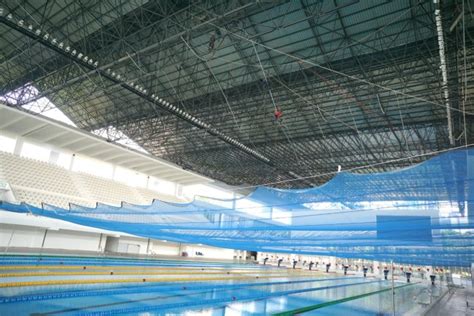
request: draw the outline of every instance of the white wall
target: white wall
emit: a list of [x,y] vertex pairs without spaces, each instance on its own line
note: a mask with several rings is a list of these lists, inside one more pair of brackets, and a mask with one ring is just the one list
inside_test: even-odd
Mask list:
[[[118,243],[117,253],[118,252],[123,253],[146,254],[147,249],[148,239],[137,238],[131,237],[120,237]],[[137,246],[139,249],[138,251],[134,251]]]
[[[232,260],[234,257],[234,249],[228,249],[211,247],[202,245],[182,245],[182,252],[188,252],[188,257],[193,258],[204,258],[219,259],[223,259]],[[204,256],[197,255],[196,256],[196,252],[201,252]]]
[[[99,252],[107,251],[113,253],[135,253],[135,249],[139,247],[139,254],[146,255],[148,250],[148,255],[181,256],[181,252],[187,252],[189,258],[225,259],[230,260],[234,259],[235,250],[195,244],[183,244],[151,239],[148,247],[148,238],[141,238],[123,233],[92,228],[54,219],[28,214],[24,214],[0,211],[0,247],[41,249],[45,231],[48,230],[44,242],[43,249],[60,249]],[[204,256],[198,256],[195,252],[201,252]],[[245,260],[245,255],[241,258]]]
[[36,248],[40,248],[42,243],[43,238],[45,229],[40,228],[36,228],[17,226],[13,226],[1,224],[0,227],[0,247],[9,247],[7,248],[15,247]]
[[150,253],[153,254],[159,255],[174,256],[181,256],[180,245],[176,243],[167,242],[152,240],[150,246]]
[[48,230],[44,244],[44,248],[55,249],[65,249],[67,250],[73,248],[74,250],[87,251],[99,251],[100,234],[95,233],[91,233],[70,231],[54,231]]
[[6,225],[4,224],[0,226],[0,247],[13,248],[41,248],[44,240],[43,249],[61,249],[87,251],[98,251],[99,247],[100,234],[72,231],[68,231],[62,230],[58,231],[54,230],[48,230],[45,237],[46,228],[32,227],[13,225]]

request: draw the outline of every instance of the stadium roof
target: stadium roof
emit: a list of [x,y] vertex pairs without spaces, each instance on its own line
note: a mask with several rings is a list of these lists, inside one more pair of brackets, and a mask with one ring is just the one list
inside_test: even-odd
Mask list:
[[[473,143],[474,83],[472,79],[474,55],[473,42],[474,27],[473,10],[469,1],[447,0],[440,4],[422,0],[378,1],[333,0],[263,1],[145,1],[88,1],[4,0],[0,17],[0,96],[14,92],[15,100],[4,99],[11,107],[18,107],[46,96],[79,128],[89,131],[112,127],[123,133],[153,155],[173,162],[185,168],[232,185],[271,184],[282,187],[304,187],[325,183],[341,165],[344,170],[358,168],[362,172],[383,171],[416,163],[429,157],[428,153]],[[275,121],[273,114],[277,106],[283,113],[281,120]],[[38,93],[31,94],[33,86]]]
[[59,123],[47,118],[41,117],[25,111],[20,111],[0,104],[0,130],[9,134],[18,135],[26,139],[31,139],[51,146],[96,159],[134,170],[150,176],[154,176],[161,179],[174,182],[185,185],[204,183],[211,183],[213,180],[197,174],[188,170],[183,170],[181,167],[139,151],[130,149],[122,145],[109,142],[102,138],[69,126]]

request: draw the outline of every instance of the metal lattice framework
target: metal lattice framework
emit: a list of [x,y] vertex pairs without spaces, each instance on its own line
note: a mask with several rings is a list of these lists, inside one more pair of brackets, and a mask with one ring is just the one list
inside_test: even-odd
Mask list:
[[[272,183],[284,187],[301,187],[325,183],[340,165],[345,169],[371,166],[359,170],[366,172],[383,171],[420,162],[432,152],[473,143],[474,85],[472,78],[474,57],[473,40],[474,29],[473,8],[469,1],[453,0],[440,2],[408,0],[398,1],[303,0],[293,1],[126,1],[118,0],[96,1],[5,1],[0,17],[0,93],[9,105],[18,107],[46,96],[80,128],[91,131],[103,129],[120,131],[154,155],[229,184],[255,184]],[[277,106],[283,111],[282,119],[276,122],[272,114]],[[446,62],[447,79],[443,81],[441,54]],[[441,27],[436,20],[436,9],[439,13]],[[440,53],[439,43],[446,49]]]

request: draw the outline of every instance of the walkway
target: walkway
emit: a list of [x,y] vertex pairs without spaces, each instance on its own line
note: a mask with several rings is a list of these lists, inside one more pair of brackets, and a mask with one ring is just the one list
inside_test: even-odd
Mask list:
[[[426,315],[433,316],[474,316],[474,291],[469,289],[456,289],[454,293],[448,294],[441,299]],[[468,307],[466,303],[466,299],[469,305]]]

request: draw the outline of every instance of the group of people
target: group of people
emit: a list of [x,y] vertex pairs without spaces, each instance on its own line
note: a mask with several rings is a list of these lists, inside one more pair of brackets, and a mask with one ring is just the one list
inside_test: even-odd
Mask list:
[[[316,268],[319,263],[319,262],[314,263],[313,261],[310,261],[308,265],[309,270],[312,270],[313,266],[316,265]],[[295,259],[293,259],[292,266],[293,269],[296,269],[296,266],[299,261]],[[278,267],[280,267],[284,259],[283,258],[279,258],[277,262]],[[326,266],[326,272],[328,273],[331,266],[331,263],[327,263]],[[266,265],[266,264],[269,259],[270,258],[266,257],[263,260],[263,264]],[[303,260],[302,266],[305,267],[307,263],[306,259],[304,262]]]
[[[406,271],[405,273],[407,284],[411,282],[412,271]],[[386,266],[383,271],[385,281],[388,280],[388,276],[390,271]],[[367,278],[367,273],[369,269],[367,266],[362,266],[363,276]],[[310,271],[314,266],[318,266],[319,262],[314,263],[313,261],[310,261],[308,265]],[[348,272],[349,266],[344,264],[343,263],[342,268],[344,272],[344,275],[347,275],[347,270]],[[435,286],[436,275],[430,275],[431,284]],[[299,261],[293,258],[292,265],[292,269],[296,269],[297,264]],[[280,267],[284,259],[280,257],[277,261],[277,266]],[[330,268],[332,263],[328,263],[324,266],[326,266],[326,273],[329,273]],[[264,266],[270,258],[266,257],[263,260]],[[305,267],[307,263],[306,259],[302,264],[303,267]],[[372,272],[373,272],[373,266],[371,268]]]

